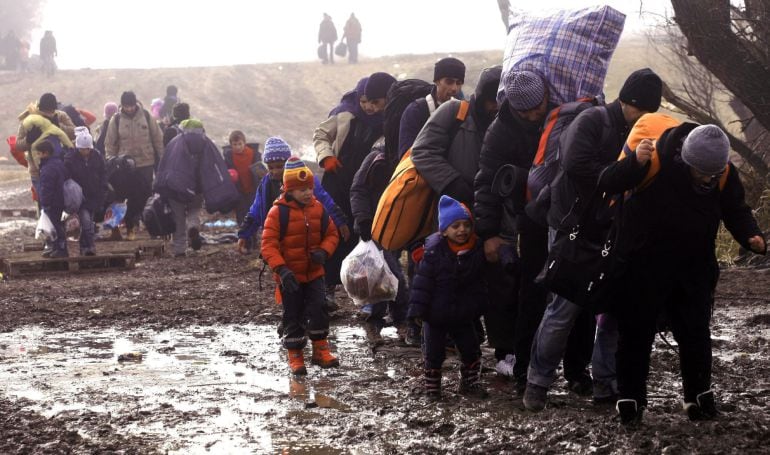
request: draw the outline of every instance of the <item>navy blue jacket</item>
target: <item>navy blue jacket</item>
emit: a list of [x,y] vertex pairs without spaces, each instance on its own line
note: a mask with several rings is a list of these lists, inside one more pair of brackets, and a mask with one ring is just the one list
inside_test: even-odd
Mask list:
[[410,291],[408,318],[419,318],[435,325],[452,325],[467,322],[475,319],[485,311],[488,299],[486,283],[483,274],[485,260],[482,240],[478,239],[473,249],[460,255],[456,254],[450,249],[446,239],[439,233],[434,233],[426,239],[423,259],[418,264]]
[[41,161],[40,167],[39,194],[39,198],[40,206],[44,208],[64,208],[64,201],[63,188],[64,182],[68,177],[67,171],[62,159],[52,157]]
[[86,159],[76,150],[74,149],[67,152],[64,159],[64,163],[69,176],[82,188],[83,192],[84,200],[81,207],[94,211],[103,207],[106,194],[108,189],[107,184],[104,159],[97,150],[93,150]]
[[[399,133],[399,140],[398,149],[399,157],[402,157],[405,153],[413,144],[420,131],[430,117],[430,113],[426,98],[419,98],[408,105],[402,114],[400,122]],[[435,97],[435,86],[432,93]]]

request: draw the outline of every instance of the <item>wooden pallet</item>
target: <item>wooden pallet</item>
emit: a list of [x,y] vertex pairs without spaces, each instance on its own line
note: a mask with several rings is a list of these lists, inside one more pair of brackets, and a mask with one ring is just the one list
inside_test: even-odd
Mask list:
[[[155,258],[162,257],[165,250],[165,242],[162,240],[146,240],[147,241],[124,242],[126,241],[112,242],[99,242],[97,245],[97,252],[102,253],[101,249],[106,253],[113,255],[118,254],[134,254],[137,260],[147,257],[153,257]],[[40,240],[35,242],[27,242],[22,245],[22,252],[33,252],[42,251],[44,247]],[[79,247],[77,242],[70,242],[69,248],[76,252]]]
[[78,273],[84,273],[134,269],[136,258],[135,254],[114,254],[112,255],[84,256],[61,258],[18,259],[4,258],[0,264],[5,275],[11,278],[50,273],[55,272]]
[[37,211],[34,209],[29,209],[23,208],[21,209],[0,209],[0,218],[20,217],[37,219],[38,217]]

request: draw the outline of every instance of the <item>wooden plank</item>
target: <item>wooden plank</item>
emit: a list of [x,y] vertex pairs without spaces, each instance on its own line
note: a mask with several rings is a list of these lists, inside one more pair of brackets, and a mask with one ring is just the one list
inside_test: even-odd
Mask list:
[[36,209],[20,208],[18,209],[0,209],[0,217],[6,218],[7,217],[20,217],[37,219],[38,217]]
[[[97,246],[97,252],[101,254],[103,252],[111,254],[135,254],[138,259],[149,257],[162,257],[165,250],[165,242],[161,240],[147,240],[149,241],[131,242],[129,243],[121,241],[109,242],[100,242]],[[35,242],[25,242],[22,247],[22,252],[30,252],[43,251],[44,246],[40,240]],[[70,248],[79,248],[77,242],[70,242]]]
[[9,278],[51,273],[80,273],[134,269],[136,260],[135,254],[115,254],[113,255],[83,256],[64,258],[42,258],[33,260],[6,258],[2,260],[2,268]]

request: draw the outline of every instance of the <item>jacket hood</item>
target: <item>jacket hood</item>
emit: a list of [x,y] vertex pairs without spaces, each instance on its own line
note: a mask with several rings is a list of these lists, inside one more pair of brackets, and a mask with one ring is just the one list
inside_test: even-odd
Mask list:
[[479,77],[474,93],[477,101],[483,99],[486,97],[495,100],[497,89],[500,83],[502,71],[502,67],[500,65],[483,69]]

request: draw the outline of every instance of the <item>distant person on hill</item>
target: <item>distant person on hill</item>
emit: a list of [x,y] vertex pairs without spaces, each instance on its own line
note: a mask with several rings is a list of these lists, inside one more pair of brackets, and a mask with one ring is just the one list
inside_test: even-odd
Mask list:
[[451,99],[460,93],[464,81],[466,69],[462,61],[452,57],[440,59],[434,66],[434,81],[435,86],[430,94],[424,98],[414,100],[404,111],[401,118],[399,134],[399,155],[402,156],[413,144],[418,134],[432,113],[443,103]]
[[191,118],[189,103],[178,103],[173,106],[170,123],[163,130],[163,142],[164,148],[181,130],[180,123],[187,119]]
[[82,188],[84,199],[78,212],[81,231],[79,242],[81,255],[92,256],[96,254],[96,248],[94,240],[95,233],[94,214],[103,207],[108,188],[105,170],[105,162],[101,154],[93,149],[93,139],[86,126],[76,127],[75,149],[69,150],[66,154],[64,160],[69,176]]
[[25,39],[20,40],[19,53],[19,62],[18,67],[20,72],[25,73],[29,72],[29,54],[31,46],[29,41]]
[[318,42],[319,44],[323,44],[325,49],[323,63],[334,63],[334,44],[337,40],[338,36],[336,28],[331,18],[328,14],[324,13],[324,17],[319,27]]
[[[329,117],[317,127],[314,133],[314,144],[319,165],[324,168],[323,185],[350,222],[354,219],[352,214],[350,192],[354,176],[374,144],[383,134],[383,114],[387,92],[396,79],[385,72],[377,72],[360,81],[353,92],[349,92],[344,95],[339,105],[332,110]],[[341,227],[341,238],[339,246],[332,257],[326,262],[327,300],[333,300],[336,285],[341,284],[340,269],[342,261],[352,250],[358,241],[358,237]]]
[[151,116],[138,102],[133,91],[125,91],[121,96],[121,102],[120,111],[111,118],[109,125],[105,145],[105,151],[107,156],[127,155],[134,159],[135,165],[134,176],[136,180],[136,194],[128,198],[125,219],[127,231],[127,240],[134,240],[136,231],[145,203],[152,193],[153,176],[154,168],[160,160],[163,150],[162,134],[157,122],[153,120]]
[[166,95],[162,101],[162,106],[159,112],[159,117],[164,128],[172,123],[173,117],[173,109],[175,105],[179,103],[178,92],[178,88],[174,85],[169,85],[166,89]]
[[40,55],[43,65],[43,71],[46,75],[51,76],[55,73],[56,65],[54,58],[58,56],[57,44],[52,32],[53,31],[47,30],[40,42]]
[[104,106],[103,111],[104,115],[104,119],[100,126],[97,127],[96,133],[97,135],[96,148],[104,157],[105,153],[105,141],[110,119],[118,112],[119,108],[116,102],[107,102]]
[[361,41],[362,30],[361,25],[353,12],[351,14],[344,27],[343,39],[347,43],[348,49],[348,59],[349,63],[353,64],[358,62],[358,46]]

